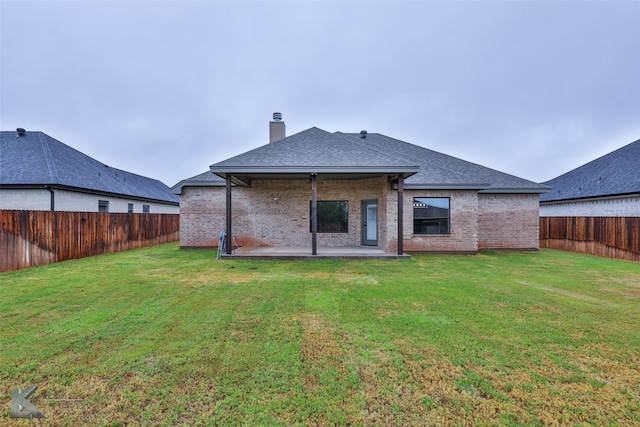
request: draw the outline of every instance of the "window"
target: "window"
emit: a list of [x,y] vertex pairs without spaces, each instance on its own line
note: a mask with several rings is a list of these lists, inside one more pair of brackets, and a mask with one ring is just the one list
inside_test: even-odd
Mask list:
[[128,203],[128,213],[133,213],[133,209],[134,207],[133,203]]
[[109,202],[104,200],[99,200],[98,207],[98,212],[109,212]]
[[150,206],[148,205],[144,205],[143,203],[143,213],[149,213],[150,211]]
[[450,202],[449,198],[414,198],[413,207],[414,234],[449,234],[450,216]]
[[348,233],[348,201],[317,201],[317,232],[322,233]]

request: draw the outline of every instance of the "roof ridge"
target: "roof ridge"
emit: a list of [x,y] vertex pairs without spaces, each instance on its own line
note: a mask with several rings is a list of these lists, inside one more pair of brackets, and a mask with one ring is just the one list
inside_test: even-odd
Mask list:
[[[349,135],[336,130],[333,134],[338,136],[343,139],[348,140],[353,143],[355,143],[359,146],[365,148],[369,150],[374,151],[383,155],[386,157],[392,157],[391,155],[376,147],[373,147],[369,144],[364,143],[354,136]],[[410,164],[412,166],[420,166],[417,164],[415,164],[415,159],[410,156],[398,153],[394,153],[397,157],[401,157],[412,162]]]
[[639,139],[601,156],[545,182],[543,184],[551,187],[552,191],[540,200],[544,202],[601,197],[615,195],[634,194],[640,191],[640,177],[637,172],[640,150],[640,139]]
[[[393,139],[400,142],[407,144],[445,156],[453,158],[459,161],[474,165],[491,171],[511,177],[530,182],[535,184],[542,185],[540,183],[505,172],[494,168],[470,161],[465,159],[424,147],[405,141],[399,140],[395,138],[380,134],[386,138]],[[450,169],[439,166],[431,161],[425,159],[425,162],[431,165],[440,167],[444,169],[454,173],[459,173]]]
[[44,140],[46,139],[42,136],[46,134],[41,133],[43,132],[38,132],[38,134],[41,145],[49,173],[51,180],[53,184],[58,184],[60,179],[58,175],[56,165],[54,160],[49,146],[49,142]]
[[[441,155],[450,157],[470,163],[473,163],[462,159],[443,153],[424,147],[382,134],[377,132],[372,134],[376,135],[418,148],[423,150],[427,150]],[[470,178],[466,175],[461,173],[433,162],[421,157],[420,161],[431,166],[433,166],[446,171],[467,179]],[[400,156],[414,160],[415,158],[411,156],[400,153],[395,153],[395,155]],[[480,180],[474,180],[478,183],[488,184]],[[351,137],[355,139],[357,137],[353,136]],[[486,166],[478,165],[484,167]]]
[[[153,178],[133,172],[111,166],[79,150],[74,147],[67,144],[43,132],[38,131],[39,134],[64,146],[64,149],[71,150],[77,153],[88,161],[98,165],[104,166],[110,170],[128,175],[138,177],[147,180],[156,181],[166,185],[161,181],[159,179]],[[57,176],[57,167],[56,169],[56,178]]]
[[634,144],[640,144],[640,139],[637,140],[616,149],[599,157],[587,162],[549,180],[543,182],[542,184],[548,183],[573,173],[574,172],[592,165],[603,161],[607,158],[611,158],[623,150],[636,148]]

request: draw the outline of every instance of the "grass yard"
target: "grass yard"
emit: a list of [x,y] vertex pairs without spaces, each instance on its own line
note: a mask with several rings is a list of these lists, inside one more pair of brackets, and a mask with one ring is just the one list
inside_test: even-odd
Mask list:
[[[533,253],[487,253],[474,256],[419,255],[405,261],[283,261],[215,260],[215,251],[179,250],[175,243],[0,274],[0,425],[253,425],[357,425],[370,426],[417,425],[640,425],[640,264],[549,250]],[[29,400],[49,418],[40,422],[9,419],[11,389],[37,383],[39,389]]]

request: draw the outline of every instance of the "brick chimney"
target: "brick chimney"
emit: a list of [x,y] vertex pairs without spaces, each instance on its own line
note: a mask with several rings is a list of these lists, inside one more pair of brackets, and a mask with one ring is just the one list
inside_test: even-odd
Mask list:
[[285,124],[282,120],[282,114],[276,111],[273,115],[273,120],[269,122],[269,143],[285,138],[286,137]]

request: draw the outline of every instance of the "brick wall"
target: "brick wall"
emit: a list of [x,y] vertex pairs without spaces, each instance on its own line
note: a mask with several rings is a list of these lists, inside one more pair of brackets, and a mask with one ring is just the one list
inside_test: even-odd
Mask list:
[[[233,235],[238,245],[294,246],[311,246],[310,216],[311,184],[309,180],[255,180],[250,188],[236,186],[232,190],[232,215]],[[359,246],[361,242],[361,200],[379,200],[379,246],[384,247],[386,236],[386,212],[383,195],[390,190],[386,178],[362,180],[318,180],[317,200],[346,200],[348,204],[348,233],[318,233],[317,240],[319,246]],[[220,232],[226,228],[225,205],[225,187],[185,187],[181,196],[181,247],[195,247],[218,246]]]
[[217,247],[221,231],[225,229],[225,187],[183,187],[180,199],[180,247]]
[[[475,191],[404,190],[404,251],[455,252],[474,252],[483,248],[500,248],[531,249],[538,248],[538,195],[511,195],[479,194]],[[250,188],[234,187],[232,191],[233,235],[237,245],[296,246],[311,246],[309,202],[311,198],[311,185],[309,180],[256,180]],[[378,200],[378,229],[379,247],[391,252],[397,250],[397,192],[391,188],[386,177],[366,180],[318,180],[318,200],[347,200],[349,211],[348,233],[318,234],[318,246],[359,246],[361,242],[361,200]],[[225,229],[225,187],[184,187],[181,199],[180,247],[212,247],[218,245],[220,232]],[[450,197],[450,235],[413,235],[413,197]]]
[[[403,211],[404,235],[403,247],[405,251],[448,252],[476,252],[478,248],[477,214],[478,210],[478,193],[474,191],[411,190],[405,190]],[[450,234],[436,235],[423,235],[413,234],[413,197],[450,197]],[[397,248],[397,226],[396,219],[397,193],[393,192],[389,197],[389,206],[387,214],[394,220],[389,228],[390,237],[390,250]]]
[[478,249],[539,249],[539,194],[484,194],[480,193],[478,201],[478,236]]

